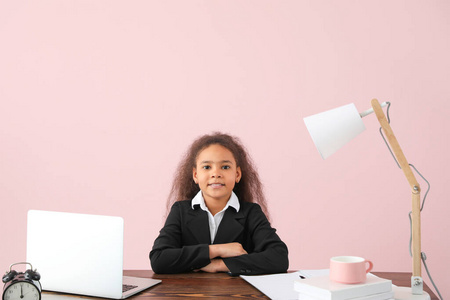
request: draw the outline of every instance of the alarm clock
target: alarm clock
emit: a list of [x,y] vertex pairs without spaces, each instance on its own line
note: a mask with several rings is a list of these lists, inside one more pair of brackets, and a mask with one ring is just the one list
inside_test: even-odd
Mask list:
[[[2,300],[41,300],[41,294],[42,288],[40,282],[40,275],[35,269],[34,271],[31,264],[26,262],[21,262],[10,265],[10,269],[2,278],[2,280],[5,284],[3,290]],[[29,269],[24,272],[18,272],[12,269],[13,265],[26,264],[30,265],[30,269]]]

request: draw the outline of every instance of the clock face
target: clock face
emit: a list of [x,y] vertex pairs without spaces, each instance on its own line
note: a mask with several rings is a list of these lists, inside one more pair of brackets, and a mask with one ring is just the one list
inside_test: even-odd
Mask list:
[[40,300],[40,294],[38,289],[36,286],[29,282],[25,282],[21,281],[22,282],[16,282],[11,285],[4,291],[3,296],[3,300]]

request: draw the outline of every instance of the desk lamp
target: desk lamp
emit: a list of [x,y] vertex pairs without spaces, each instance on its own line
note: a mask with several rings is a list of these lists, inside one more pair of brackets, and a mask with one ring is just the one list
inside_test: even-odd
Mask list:
[[430,299],[429,295],[423,291],[423,280],[421,276],[421,258],[422,254],[421,250],[420,217],[420,195],[421,189],[403,152],[395,136],[389,123],[389,120],[383,112],[382,107],[391,104],[387,102],[379,103],[377,99],[372,99],[371,104],[372,108],[359,114],[354,104],[347,105],[321,113],[304,118],[306,126],[313,140],[323,159],[325,159],[362,132],[365,128],[362,118],[374,112],[377,117],[386,138],[383,136],[399,166],[403,171],[411,189],[412,201],[412,212],[410,215],[411,222],[412,248],[412,256],[413,270],[411,280],[411,287],[404,291],[400,297],[419,299]]

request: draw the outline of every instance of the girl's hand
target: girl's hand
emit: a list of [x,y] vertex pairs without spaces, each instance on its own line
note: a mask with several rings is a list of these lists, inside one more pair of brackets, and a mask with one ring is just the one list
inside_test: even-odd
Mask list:
[[225,272],[229,272],[229,270],[227,266],[225,264],[222,259],[212,259],[210,264],[196,271],[202,271],[210,273]]
[[235,243],[219,244],[209,245],[210,257],[212,259],[218,257],[226,258],[229,257],[233,257],[242,255],[247,254],[247,253],[240,243],[234,242]]

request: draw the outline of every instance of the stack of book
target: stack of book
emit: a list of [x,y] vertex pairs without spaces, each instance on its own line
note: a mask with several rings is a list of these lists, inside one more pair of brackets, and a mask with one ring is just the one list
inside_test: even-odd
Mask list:
[[385,300],[394,298],[394,293],[391,280],[384,279],[370,274],[367,277],[366,282],[357,284],[344,284],[331,281],[328,275],[296,280],[294,284],[295,291],[299,294],[298,299],[301,300]]

